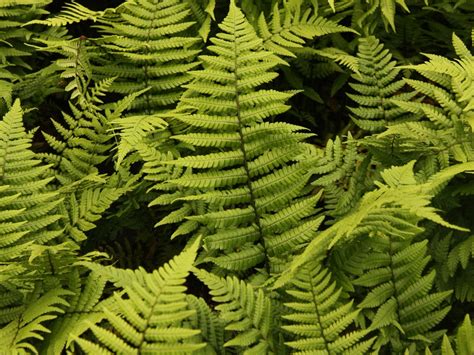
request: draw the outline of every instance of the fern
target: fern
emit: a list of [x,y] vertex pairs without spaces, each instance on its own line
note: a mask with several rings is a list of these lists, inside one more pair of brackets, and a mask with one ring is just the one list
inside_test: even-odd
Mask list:
[[239,280],[234,277],[228,277],[224,279],[216,276],[203,270],[195,269],[193,272],[198,278],[208,286],[215,302],[219,303],[215,309],[220,312],[220,317],[226,324],[225,330],[234,332],[233,337],[224,344],[225,347],[233,347],[237,349],[245,349],[244,354],[254,354],[271,353],[276,351],[276,340],[272,338],[272,304],[270,299],[262,289],[255,290],[251,285]]
[[46,336],[41,348],[45,354],[56,354],[61,352],[64,348],[68,348],[73,343],[73,338],[78,336],[88,329],[88,322],[97,323],[105,317],[103,307],[117,311],[110,299],[100,301],[106,283],[104,279],[92,273],[88,276],[82,284],[79,273],[76,269],[70,276],[68,285],[70,290],[75,293],[67,298],[68,302],[68,306],[64,309],[64,313],[60,317],[56,318],[49,328],[52,332]]
[[195,309],[190,309],[186,300],[184,282],[193,264],[199,242],[198,238],[193,244],[167,264],[150,274],[143,271],[137,273],[137,277],[124,286],[124,292],[129,296],[125,298],[118,294],[113,295],[113,302],[117,305],[119,314],[107,308],[103,308],[107,323],[102,326],[91,324],[89,328],[97,339],[95,343],[82,337],[75,340],[86,353],[95,353],[99,351],[103,353],[123,352],[128,353],[158,353],[170,352],[185,354],[203,348],[206,344],[200,341],[200,330],[189,328],[189,319],[196,313]]
[[300,271],[290,287],[286,291],[295,300],[285,304],[291,313],[283,316],[291,324],[282,326],[284,329],[296,335],[296,339],[285,344],[295,349],[294,354],[304,354],[310,352],[323,352],[327,354],[338,354],[344,352],[350,354],[364,354],[369,351],[375,339],[362,340],[368,334],[368,330],[357,330],[349,332],[345,332],[350,325],[356,321],[359,311],[354,309],[352,302],[344,302],[341,290],[331,278],[331,274],[321,265],[316,262],[308,262]]
[[93,11],[89,9],[77,2],[73,1],[71,3],[65,4],[60,13],[54,17],[44,20],[34,20],[27,23],[27,25],[38,24],[50,26],[63,26],[83,21],[91,20],[95,22],[106,15],[108,11]]
[[264,46],[267,50],[271,51],[280,56],[296,57],[292,50],[302,47],[306,40],[329,34],[350,31],[348,28],[319,16],[309,8],[303,11],[302,6],[302,2],[292,2],[288,2],[281,12],[277,1],[275,4],[271,16],[271,20],[268,24],[264,12],[259,16],[257,28],[259,36],[263,39]]
[[394,352],[400,351],[409,343],[415,341],[422,336],[424,341],[434,341],[442,334],[438,331],[430,332],[446,315],[450,309],[441,303],[450,295],[452,291],[438,292],[430,292],[436,275],[433,271],[425,275],[424,270],[429,260],[427,256],[427,241],[410,244],[407,242],[390,236],[378,235],[377,240],[372,250],[367,252],[360,270],[360,276],[352,283],[372,289],[358,306],[362,308],[377,308],[375,314],[371,320],[371,327],[375,329],[382,329],[387,336],[383,336],[378,340],[379,346],[389,341]]
[[[116,7],[96,12],[72,0],[58,13],[48,17],[51,0],[0,0],[0,271],[0,353],[93,353],[268,354],[307,353],[346,354],[383,353],[472,354],[473,329],[469,313],[474,293],[472,199],[474,104],[473,55],[464,42],[473,37],[470,2],[437,0],[425,5],[401,0],[229,0],[126,0]],[[450,26],[459,34],[452,36],[452,48],[444,42]],[[419,50],[434,49],[422,62]],[[43,136],[28,129],[40,125]],[[80,25],[81,37],[73,37]],[[397,6],[412,14],[404,16]]]
[[20,317],[11,322],[0,330],[1,339],[0,344],[1,349],[11,354],[20,354],[28,351],[38,355],[37,348],[31,343],[32,338],[43,339],[42,333],[49,331],[42,323],[57,318],[58,314],[64,312],[60,306],[64,306],[68,303],[62,298],[71,292],[60,289],[53,289],[45,294],[41,297],[35,300],[30,300],[29,306],[25,308]]
[[[97,166],[110,156],[108,152],[112,146],[111,142],[111,136],[106,132],[107,126],[107,118],[100,112],[89,106],[83,107],[77,107],[70,103],[70,106],[73,116],[63,112],[63,117],[67,125],[63,125],[53,120],[52,121],[56,129],[60,134],[64,141],[60,141],[50,134],[43,132],[44,137],[48,143],[56,152],[56,154],[47,153],[42,155],[43,159],[49,163],[54,164],[57,174],[56,176],[60,183],[64,185],[77,181],[89,175],[98,173]],[[108,85],[108,82],[102,84]]]
[[[466,355],[471,354],[474,350],[474,329],[470,319],[469,315],[466,315],[463,322],[459,327],[456,335],[453,340],[454,340],[455,345],[454,349],[448,337],[449,336],[444,335],[440,350],[442,355],[455,355],[453,354]],[[426,351],[427,354],[431,354],[431,352],[428,348]]]
[[436,264],[437,273],[440,275],[437,279],[437,286],[441,289],[449,289],[453,288],[455,297],[461,301],[472,301],[474,298],[474,289],[470,282],[465,282],[472,277],[474,266],[472,262],[473,255],[472,250],[472,244],[474,240],[473,235],[457,235],[453,237],[452,233],[447,233],[441,229],[434,237],[431,242],[432,254]]
[[85,232],[95,228],[95,222],[101,218],[103,213],[121,196],[126,192],[126,189],[120,188],[113,188],[105,186],[106,187],[92,188],[84,189],[78,199],[74,193],[69,194],[69,200],[62,205],[63,210],[63,215],[68,217],[63,222],[65,226],[65,233],[71,237],[74,241],[79,242],[83,241],[87,239]]
[[125,2],[117,11],[117,16],[109,18],[103,18],[104,25],[99,26],[107,35],[113,35],[102,46],[113,59],[112,63],[105,56],[94,68],[96,75],[108,77],[117,77],[111,88],[112,92],[127,94],[150,88],[142,97],[134,102],[133,109],[142,113],[150,114],[162,110],[172,104],[177,102],[182,93],[181,86],[187,83],[192,78],[186,73],[197,66],[196,55],[200,52],[199,45],[201,39],[193,34],[192,28],[195,23],[191,15],[191,9],[187,2],[175,1],[161,1],[141,0],[137,2],[131,1]]
[[373,131],[380,131],[393,122],[413,120],[417,117],[412,115],[408,115],[401,109],[394,104],[390,99],[395,99],[401,102],[409,100],[414,97],[414,93],[399,93],[403,88],[405,84],[403,80],[396,80],[400,70],[396,67],[397,63],[393,61],[390,52],[373,36],[360,38],[357,57],[359,61],[359,73],[351,75],[356,82],[349,85],[358,93],[347,95],[359,105],[356,107],[348,107],[353,115],[352,118],[355,123],[364,130]]
[[311,184],[317,188],[324,188],[324,197],[325,207],[331,216],[338,217],[352,210],[364,192],[368,190],[372,183],[369,177],[369,165],[371,161],[371,156],[364,157],[357,151],[360,149],[356,140],[349,134],[344,148],[340,138],[338,136],[334,141],[329,140],[326,145],[324,156],[316,161],[314,168],[310,171],[318,177]]
[[[455,226],[445,221],[437,214],[435,209],[429,205],[431,200],[455,175],[472,169],[472,163],[455,165],[440,172],[432,177],[425,183],[417,183],[413,170],[414,160],[404,166],[390,168],[381,173],[385,183],[377,182],[378,189],[369,192],[364,195],[351,213],[341,218],[329,228],[323,231],[312,241],[308,245],[302,254],[297,256],[293,259],[289,268],[285,270],[273,287],[280,287],[291,280],[299,268],[309,260],[315,258],[322,261],[327,249],[331,249],[337,244],[353,240],[360,236],[380,233],[401,238],[413,237],[423,230],[417,225],[421,220],[426,219],[446,227],[466,231],[464,228]],[[405,196],[401,200],[400,196]]]
[[217,316],[213,310],[209,306],[202,298],[198,298],[192,295],[187,295],[187,301],[191,309],[196,310],[195,319],[193,325],[194,328],[202,330],[201,331],[202,336],[208,345],[205,348],[198,350],[204,354],[212,353],[221,354],[225,354],[224,342],[225,322]]
[[56,192],[48,192],[46,186],[54,179],[45,175],[47,169],[30,149],[31,145],[31,135],[25,132],[22,121],[22,111],[20,103],[17,99],[10,111],[6,114],[0,124],[0,187],[2,210],[0,215],[2,227],[0,231],[2,252],[1,260],[4,262],[15,259],[25,254],[31,244],[45,244],[61,235],[61,230],[55,229],[54,224],[61,216],[57,213],[56,208],[61,201]]
[[473,57],[457,36],[453,34],[453,41],[455,49],[460,59],[456,62],[440,56],[428,55],[429,62],[415,66],[407,66],[407,68],[416,70],[432,83],[411,79],[405,79],[406,83],[410,85],[426,98],[425,102],[405,102],[393,99],[395,104],[404,110],[426,118],[423,122],[402,123],[392,126],[378,137],[392,139],[397,136],[402,142],[405,151],[428,155],[425,164],[433,164],[430,158],[434,158],[438,170],[448,166],[452,160],[459,162],[473,161],[472,133],[466,130],[466,125],[471,125],[474,96],[474,90],[472,68]]
[[21,1],[3,1],[0,5],[0,86],[1,97],[7,105],[11,105],[13,97],[12,94],[14,87],[13,83],[21,80],[23,75],[31,68],[31,63],[28,62],[28,58],[32,53],[32,49],[27,45],[30,39],[35,33],[22,25],[48,12],[43,8],[51,2],[51,0],[23,0]]
[[[207,204],[203,209],[194,204],[184,206],[179,213],[183,216],[170,221],[175,223],[184,217],[207,228],[204,242],[210,253],[208,260],[225,269],[243,271],[265,261],[266,256],[275,257],[283,250],[288,250],[312,236],[311,229],[317,227],[322,220],[304,219],[313,213],[318,196],[307,198],[292,204],[302,193],[303,186],[309,177],[306,162],[302,160],[308,148],[301,141],[309,135],[299,132],[302,128],[291,124],[262,122],[268,117],[286,111],[287,107],[283,102],[293,94],[256,88],[276,76],[270,69],[279,63],[272,54],[260,48],[261,41],[238,8],[232,2],[229,13],[221,25],[223,32],[210,40],[215,44],[209,47],[217,56],[201,56],[204,66],[203,70],[190,73],[196,79],[186,86],[189,90],[181,100],[181,112],[175,117],[190,126],[190,133],[173,136],[173,139],[196,147],[196,153],[167,162],[171,165],[188,168],[189,172],[167,182],[176,192],[183,191],[181,199],[188,201],[202,201]],[[299,221],[304,221],[303,226],[298,226]]]

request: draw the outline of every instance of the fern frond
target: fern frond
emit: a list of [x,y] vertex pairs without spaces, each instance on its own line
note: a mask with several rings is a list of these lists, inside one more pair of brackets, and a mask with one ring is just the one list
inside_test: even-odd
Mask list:
[[65,219],[63,222],[65,227],[65,234],[78,243],[87,239],[86,232],[96,227],[94,223],[100,219],[102,215],[111,205],[114,202],[126,192],[126,189],[118,188],[102,187],[104,188],[90,188],[83,190],[79,196],[73,193],[69,194],[69,198],[64,201],[62,208]]
[[132,108],[139,113],[155,113],[177,102],[182,93],[181,87],[192,79],[187,73],[199,64],[195,59],[200,50],[198,45],[202,42],[193,29],[194,23],[191,8],[195,9],[191,2],[138,0],[140,1],[128,1],[118,8],[116,18],[105,19],[101,29],[110,37],[101,46],[107,50],[108,56],[114,57],[113,62],[106,57],[98,62],[94,69],[99,77],[117,77],[111,88],[112,92],[123,94],[128,94],[145,89],[150,89],[134,102]]
[[79,273],[75,270],[71,275],[69,279],[69,289],[75,293],[67,298],[69,305],[64,310],[64,314],[54,320],[49,329],[51,333],[45,337],[42,347],[44,353],[52,355],[60,352],[71,345],[73,338],[79,336],[89,328],[89,322],[94,323],[100,322],[105,316],[104,312],[102,311],[103,307],[116,310],[110,299],[100,301],[105,285],[105,280],[98,275],[91,273],[82,284]]
[[43,339],[42,333],[50,332],[42,323],[57,318],[58,314],[65,312],[61,306],[66,306],[69,304],[64,300],[64,296],[72,294],[71,292],[63,289],[52,289],[36,300],[32,300],[22,313],[20,317],[11,322],[0,330],[1,339],[0,344],[1,350],[10,353],[26,353],[27,351],[38,354],[38,351],[31,342],[32,338]]
[[[269,70],[280,63],[275,55],[262,49],[260,40],[240,10],[232,2],[229,13],[220,26],[223,31],[211,40],[210,52],[218,54],[201,56],[204,70],[190,72],[195,80],[185,86],[189,89],[180,101],[180,111],[175,117],[189,126],[185,134],[172,136],[175,140],[194,146],[194,152],[164,163],[172,166],[188,168],[184,174],[167,181],[168,189],[184,192],[181,199],[191,204],[165,220],[178,221],[184,214],[189,221],[197,222],[208,230],[204,242],[210,253],[208,260],[230,270],[247,270],[265,260],[266,256],[273,257],[273,249],[268,248],[271,239],[284,236],[290,240],[288,246],[303,240],[302,235],[297,236],[298,224],[315,213],[316,198],[309,198],[300,203],[291,205],[293,201],[306,195],[301,192],[309,176],[305,156],[310,148],[302,142],[308,136],[301,127],[283,123],[272,123],[263,121],[276,114],[286,111],[288,107],[284,102],[294,93],[258,89],[260,85],[273,79],[275,74]],[[278,228],[266,228],[276,217],[279,209],[284,215]],[[231,237],[227,229],[231,226],[235,229],[235,238]],[[199,201],[205,203],[205,209],[196,206]],[[253,77],[260,77],[263,82],[254,82]],[[313,233],[308,232],[303,235],[309,239]]]
[[[358,306],[362,308],[376,308],[377,310],[372,320],[371,327],[375,329],[390,327],[401,330],[395,333],[391,332],[390,340],[393,351],[399,351],[401,344],[406,344],[416,337],[424,336],[434,342],[437,333],[432,334],[428,332],[443,319],[449,310],[442,302],[452,293],[451,291],[439,292],[430,291],[434,283],[435,271],[425,274],[424,270],[429,260],[427,256],[427,240],[412,244],[389,236],[379,235],[376,245],[368,252],[360,265],[359,277],[353,283],[371,290]],[[373,260],[369,264],[364,260]]]
[[365,191],[367,191],[371,184],[368,174],[368,168],[371,161],[370,155],[364,158],[358,151],[358,142],[349,134],[344,146],[339,136],[334,141],[329,140],[326,145],[324,156],[317,160],[312,171],[316,178],[311,185],[324,188],[324,200],[326,208],[332,216],[337,217],[343,215],[353,208]]
[[170,352],[185,354],[203,348],[207,345],[200,340],[200,330],[189,328],[189,320],[196,314],[196,310],[189,307],[186,299],[184,282],[194,262],[200,240],[197,239],[179,255],[159,269],[149,274],[142,269],[136,273],[140,276],[123,286],[127,299],[118,294],[112,295],[114,304],[118,307],[118,313],[104,307],[106,322],[103,326],[90,324],[90,330],[97,340],[95,343],[82,337],[75,340],[86,353],[103,352],[149,353]]
[[263,44],[266,49],[284,57],[296,57],[292,50],[303,47],[305,41],[328,34],[352,31],[350,29],[337,23],[319,16],[310,9],[302,9],[302,2],[297,2],[296,4],[284,6],[281,11],[278,2],[276,2],[271,13],[271,19],[269,24],[264,13],[261,14],[258,20],[257,28],[259,36],[263,39]]
[[[437,213],[436,209],[430,206],[430,201],[450,179],[452,179],[455,175],[474,168],[474,163],[459,164],[446,169],[432,177],[428,182],[419,184],[416,180],[413,171],[414,161],[404,166],[388,168],[381,174],[386,183],[377,182],[378,189],[366,193],[352,212],[341,218],[333,225],[319,234],[306,248],[302,254],[295,257],[289,267],[280,277],[273,287],[280,287],[290,281],[300,267],[309,260],[314,258],[320,260],[324,257],[326,250],[339,243],[356,238],[358,236],[376,234],[380,233],[398,237],[404,239],[413,237],[423,230],[417,225],[421,220],[426,219],[446,227],[465,231],[465,229],[451,224],[443,220]],[[400,196],[405,196],[401,200]]]
[[0,123],[0,204],[2,208],[0,214],[0,233],[1,261],[6,262],[24,254],[30,244],[45,244],[51,240],[60,236],[62,231],[51,227],[62,217],[55,211],[60,201],[56,192],[48,192],[47,187],[53,178],[45,176],[47,166],[41,165],[41,162],[31,150],[31,135],[25,132],[22,121],[23,113],[19,100],[16,100],[12,107]]
[[453,237],[451,232],[447,234],[443,231],[441,231],[434,236],[431,242],[432,255],[436,263],[436,271],[439,276],[437,279],[437,287],[441,289],[454,289],[454,294],[457,299],[463,302],[474,300],[474,288],[470,282],[467,282],[472,276],[474,272],[474,264],[472,263],[474,246],[474,237],[471,235],[456,235]]
[[[72,114],[63,112],[64,124],[52,120],[54,126],[58,133],[59,137],[43,132],[44,137],[55,153],[46,153],[41,155],[43,159],[53,164],[57,178],[63,186],[80,180],[87,176],[99,173],[98,166],[112,155],[110,151],[113,145],[112,141],[113,135],[109,132],[112,122],[116,122],[129,107],[135,98],[143,92],[130,95],[121,100],[109,104],[105,107],[101,99],[109,90],[113,80],[109,79],[97,83],[91,88],[84,88],[85,91],[80,93],[80,98],[69,102]],[[120,153],[125,149],[126,141],[118,147],[121,147]]]
[[83,21],[91,20],[95,22],[100,18],[104,16],[107,11],[94,11],[87,8],[76,1],[72,1],[72,2],[65,4],[61,10],[61,12],[53,17],[45,20],[34,20],[27,23],[26,25],[40,24],[42,25],[59,27]]
[[368,334],[368,330],[353,330],[349,333],[344,333],[350,325],[355,322],[359,311],[354,309],[352,302],[345,303],[341,294],[341,290],[331,278],[331,274],[323,266],[316,262],[310,262],[302,268],[286,292],[295,300],[284,304],[290,310],[283,317],[292,324],[283,326],[282,328],[295,335],[296,339],[285,343],[295,350],[294,354],[304,354],[310,352],[317,352],[363,354],[369,350],[375,338],[362,340]]
[[42,35],[37,29],[32,31],[23,26],[31,20],[38,19],[43,15],[48,13],[45,8],[52,0],[31,0],[13,1],[7,0],[0,3],[0,76],[1,80],[0,90],[2,94],[1,97],[5,99],[10,107],[11,101],[11,90],[15,91],[17,84],[22,81],[25,74],[30,71],[33,63],[29,61],[33,51],[30,45],[32,37],[36,37]]
[[398,100],[391,101],[405,111],[427,119],[422,122],[411,122],[396,124],[389,127],[387,131],[381,134],[378,138],[388,138],[399,137],[404,140],[403,145],[404,149],[415,153],[432,151],[430,155],[435,157],[440,168],[447,167],[452,159],[458,162],[465,162],[474,160],[472,133],[464,127],[474,127],[473,122],[472,108],[474,108],[474,74],[472,70],[474,58],[461,43],[457,36],[453,34],[453,43],[461,58],[457,60],[452,60],[438,55],[427,55],[429,61],[421,64],[401,67],[417,71],[428,80],[405,79],[406,83],[411,86],[418,92],[426,97],[425,102],[402,102]]
[[262,289],[255,290],[252,286],[234,277],[221,278],[203,270],[195,269],[192,271],[198,278],[208,286],[215,302],[219,303],[216,307],[220,317],[226,324],[225,330],[234,332],[234,336],[223,345],[226,347],[233,347],[237,349],[246,349],[245,353],[254,354],[271,352],[274,345],[272,337],[272,314],[270,298],[266,295]]
[[[146,142],[146,136],[150,133],[156,132],[158,130],[162,130],[168,126],[168,122],[159,115],[148,115],[146,116],[129,116],[115,121],[114,123],[119,126],[119,133],[120,141],[117,150],[117,156],[116,167],[120,166],[126,156],[136,150],[143,156],[147,154],[142,150],[147,149]],[[164,116],[167,118],[170,116]]]
[[398,93],[405,85],[404,81],[397,79],[400,71],[396,66],[396,62],[392,60],[392,56],[388,50],[373,36],[360,38],[357,57],[359,62],[359,72],[351,76],[358,83],[351,83],[350,85],[357,93],[347,95],[360,106],[348,108],[353,114],[352,118],[356,124],[364,130],[373,131],[381,131],[388,125],[395,121],[402,121],[413,120],[416,116],[407,115],[390,100],[393,98],[402,102],[407,101],[416,95],[412,93]]
[[190,308],[196,310],[195,328],[200,329],[203,338],[207,343],[207,347],[199,350],[203,354],[207,354],[211,352],[218,354],[225,354],[224,341],[225,322],[218,318],[216,314],[202,298],[198,298],[192,295],[187,295],[187,301],[189,304]]

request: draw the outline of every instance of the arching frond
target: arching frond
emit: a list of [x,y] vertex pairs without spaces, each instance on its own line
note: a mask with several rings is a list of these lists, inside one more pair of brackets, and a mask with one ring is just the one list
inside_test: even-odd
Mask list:
[[[445,184],[457,174],[473,169],[474,163],[458,164],[446,169],[431,177],[427,183],[417,183],[413,170],[414,160],[405,166],[388,168],[381,174],[385,183],[377,182],[378,189],[366,193],[355,207],[351,213],[341,218],[333,225],[319,234],[306,248],[304,252],[294,258],[289,268],[285,270],[274,286],[279,287],[290,281],[300,267],[309,260],[314,258],[322,260],[327,250],[342,242],[361,236],[381,233],[386,235],[395,236],[403,239],[413,237],[423,230],[417,225],[421,220],[426,219],[446,227],[465,231],[465,229],[451,224],[443,220],[437,213],[436,209],[430,206],[430,201],[440,190]],[[400,196],[405,196],[401,200]]]
[[[448,166],[451,160],[458,162],[465,162],[474,160],[474,152],[472,135],[474,100],[474,73],[473,69],[474,57],[467,50],[456,35],[453,35],[453,42],[460,59],[453,60],[437,55],[427,55],[429,61],[422,64],[411,66],[404,66],[404,68],[415,70],[423,76],[426,80],[405,79],[406,83],[415,89],[419,94],[425,97],[424,102],[406,102],[393,99],[393,103],[403,110],[425,118],[422,122],[410,122],[397,124],[389,127],[387,131],[381,134],[378,138],[401,139],[405,151],[417,154],[421,151],[430,152],[425,160],[424,164],[430,164],[430,160],[434,160],[438,166],[437,170]],[[470,126],[471,130],[465,128]]]
[[281,56],[288,57],[296,57],[292,50],[303,47],[305,41],[328,34],[351,31],[350,29],[320,16],[310,8],[306,10],[302,9],[302,2],[290,3],[281,10],[278,2],[275,2],[271,15],[271,20],[267,23],[267,16],[263,13],[259,16],[257,28],[259,36],[263,39],[263,44],[265,48]]

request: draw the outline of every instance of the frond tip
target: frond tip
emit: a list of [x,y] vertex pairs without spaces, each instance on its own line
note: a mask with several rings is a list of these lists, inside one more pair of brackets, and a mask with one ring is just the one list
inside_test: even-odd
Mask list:
[[[167,353],[186,354],[203,348],[207,345],[202,340],[200,330],[191,328],[189,324],[191,319],[197,311],[189,306],[186,298],[184,282],[193,264],[200,241],[198,237],[193,243],[171,261],[152,273],[148,273],[143,269],[138,270],[124,286],[124,292],[129,296],[125,299],[120,293],[113,296],[113,304],[117,307],[118,312],[105,308],[106,323],[102,325],[91,324],[90,329],[96,340],[96,343],[81,337],[75,340],[87,354],[108,353],[121,353],[138,354]],[[107,267],[103,274],[107,275]],[[118,275],[123,274],[118,269]]]
[[284,303],[287,308],[292,311],[282,317],[292,324],[281,327],[296,336],[295,340],[285,343],[295,350],[294,354],[305,354],[309,352],[323,352],[329,354],[345,353],[350,354],[364,354],[368,352],[375,338],[363,340],[369,332],[365,330],[356,330],[346,333],[346,329],[354,323],[359,312],[353,307],[352,302],[342,303],[341,290],[331,278],[330,272],[317,262],[309,262],[300,271],[286,292],[294,298],[293,302]]

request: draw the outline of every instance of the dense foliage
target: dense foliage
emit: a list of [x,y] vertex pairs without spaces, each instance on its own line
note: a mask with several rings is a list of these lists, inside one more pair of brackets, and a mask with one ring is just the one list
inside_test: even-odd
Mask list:
[[59,12],[51,0],[1,0],[0,9],[0,352],[7,354],[113,354],[464,354],[474,354],[474,219],[474,135],[474,2],[457,0],[131,0],[90,8],[71,0]]

